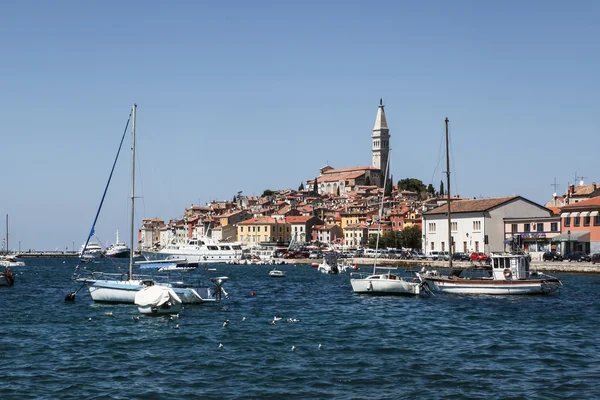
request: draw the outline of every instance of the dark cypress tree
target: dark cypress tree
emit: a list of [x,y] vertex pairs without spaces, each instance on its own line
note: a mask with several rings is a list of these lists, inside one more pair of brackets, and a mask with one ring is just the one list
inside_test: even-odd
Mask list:
[[302,182],[301,181],[300,187],[299,185],[298,191],[302,191],[304,190],[304,186]]
[[318,187],[317,178],[314,179],[313,188],[313,192],[316,194],[318,194]]
[[444,188],[444,184],[442,180],[440,183],[440,185],[439,196],[443,196],[445,193]]

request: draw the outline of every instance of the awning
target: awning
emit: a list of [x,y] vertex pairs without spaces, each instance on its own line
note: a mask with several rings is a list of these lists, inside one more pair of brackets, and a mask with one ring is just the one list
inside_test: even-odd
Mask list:
[[585,212],[581,212],[580,215],[581,217],[585,217],[589,216],[589,212],[587,211],[583,211]]
[[556,236],[551,239],[551,242],[555,243],[558,242],[590,242],[590,231],[577,231],[575,232],[567,233],[563,233]]
[[565,218],[570,216],[570,213],[562,213],[561,216],[561,218]]
[[570,212],[570,217],[577,217],[579,216],[579,212],[572,212],[571,214]]
[[599,215],[599,212],[597,211],[593,211],[591,212],[590,213],[590,217],[594,217]]

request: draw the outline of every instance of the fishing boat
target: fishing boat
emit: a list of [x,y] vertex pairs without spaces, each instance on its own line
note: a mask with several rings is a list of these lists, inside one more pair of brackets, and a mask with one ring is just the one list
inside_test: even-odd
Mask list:
[[[212,287],[197,285],[191,286],[182,280],[172,280],[169,274],[159,277],[133,274],[133,251],[129,255],[129,266],[128,273],[114,274],[91,270],[81,267],[82,257],[78,264],[72,279],[83,284],[81,288],[74,292],[69,293],[64,299],[68,301],[74,301],[76,293],[83,287],[87,285],[92,300],[96,302],[123,303],[134,304],[136,293],[148,286],[158,285],[171,288],[181,299],[184,304],[193,304],[218,300],[223,292],[222,285],[227,281],[227,277],[215,278]],[[135,225],[134,221],[135,199],[135,151],[136,117],[137,105],[134,105],[121,140],[116,157],[90,232],[81,252],[81,255],[85,254],[87,247],[95,233],[95,228],[125,137],[130,121],[132,121],[131,188],[130,242],[134,244],[134,237]]]
[[[20,267],[25,266],[25,262],[18,260],[16,254],[10,254],[8,248],[9,250],[9,219],[7,213],[6,218],[6,234],[4,240],[5,254],[0,254],[0,267],[10,268],[11,267]],[[10,286],[14,285],[14,276],[11,270],[10,274],[12,280]]]
[[182,309],[182,301],[176,293],[170,287],[158,286],[154,285],[143,288],[135,294],[135,303],[138,307],[139,312],[143,314],[151,315],[178,314]]
[[271,270],[269,273],[270,278],[271,277],[278,278],[282,278],[286,276],[284,271],[279,270],[275,269]]
[[[393,268],[385,268],[377,266],[379,251],[379,242],[381,235],[381,223],[379,223],[376,240],[375,255],[372,273],[368,275],[361,273],[352,272],[350,282],[354,293],[374,295],[419,295],[423,291],[427,292],[427,288],[422,285],[416,278],[412,280],[398,274],[392,273]],[[379,210],[379,221],[381,222],[383,214],[383,208],[387,179],[384,178],[384,183]],[[389,169],[389,163],[391,156],[387,161],[386,169]],[[388,177],[386,172],[383,177]]]
[[[472,276],[473,268],[467,268],[457,271],[452,268],[452,254],[454,249],[450,246],[450,253],[448,263],[448,274],[442,274],[436,270],[428,270],[424,268],[417,274],[421,282],[434,291],[461,294],[515,295],[538,294],[549,294],[559,289],[563,285],[558,278],[548,275],[539,273],[533,274],[530,270],[530,259],[527,255],[500,253],[491,255],[491,271],[484,269],[482,274]],[[451,229],[451,216],[450,171],[448,117],[445,121],[446,133],[446,167],[447,189],[448,243],[452,242]]]

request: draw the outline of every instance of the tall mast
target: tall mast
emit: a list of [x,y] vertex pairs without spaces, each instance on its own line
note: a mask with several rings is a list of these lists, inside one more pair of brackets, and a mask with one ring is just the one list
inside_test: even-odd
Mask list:
[[8,225],[9,227],[8,220],[8,214],[6,214],[6,244],[5,242],[6,247],[5,249],[7,255],[9,252],[9,238]]
[[133,279],[133,272],[134,244],[134,230],[135,226],[134,221],[135,199],[135,144],[136,122],[136,114],[137,104],[134,104],[133,107],[132,138],[132,158],[131,156],[132,161],[131,170],[132,174],[131,179],[131,212],[130,241],[131,245],[129,265],[129,280]]
[[449,252],[449,274],[452,275],[452,254],[453,252],[452,247],[451,224],[451,205],[450,182],[450,169],[449,146],[449,133],[448,128],[449,120],[447,117],[445,120],[445,129],[446,151],[446,166],[447,188],[447,199],[448,213],[447,211],[448,219],[448,230]]

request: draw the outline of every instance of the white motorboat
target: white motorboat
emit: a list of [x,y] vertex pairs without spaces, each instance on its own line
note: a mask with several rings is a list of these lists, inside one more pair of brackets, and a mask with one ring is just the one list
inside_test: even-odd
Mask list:
[[231,263],[242,258],[242,247],[240,243],[234,242],[224,242],[216,241],[209,237],[202,237],[200,238],[194,238],[188,241],[187,245],[173,246],[168,246],[159,250],[142,250],[142,256],[149,261],[153,261],[164,260],[170,258],[185,258],[188,264],[200,264]]
[[117,229],[116,236],[116,242],[107,248],[106,253],[106,257],[121,258],[128,258],[130,255],[130,249],[125,242],[119,242],[119,234]]
[[99,244],[95,243],[91,243],[87,242],[89,243],[84,243],[81,247],[79,251],[80,258],[87,260],[92,260],[100,258],[104,256],[104,250]]
[[317,267],[317,271],[326,274],[340,274],[340,269],[338,266],[338,260],[336,256],[332,255],[325,255],[321,263]]
[[140,313],[150,315],[175,314],[179,313],[182,309],[182,301],[176,293],[172,289],[167,287],[154,285],[146,287],[136,292],[134,301],[137,306]]
[[0,267],[21,267],[25,266],[25,262],[18,260],[16,256],[11,254],[6,254],[8,255],[0,255]]
[[[417,279],[411,280],[405,277],[396,274],[392,274],[388,267],[382,272],[377,271],[383,268],[377,266],[377,258],[379,246],[379,240],[381,236],[381,223],[378,228],[375,252],[376,257],[374,261],[372,273],[369,275],[352,272],[350,282],[354,293],[374,295],[419,295],[423,290],[427,291]],[[383,209],[383,205],[387,180],[386,178],[384,185],[379,211],[379,221],[382,221]],[[386,168],[389,169],[390,155]]]
[[279,270],[275,269],[274,269],[270,271],[269,274],[270,277],[281,278],[286,276],[284,271]]

